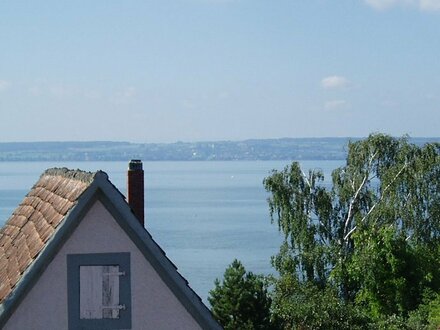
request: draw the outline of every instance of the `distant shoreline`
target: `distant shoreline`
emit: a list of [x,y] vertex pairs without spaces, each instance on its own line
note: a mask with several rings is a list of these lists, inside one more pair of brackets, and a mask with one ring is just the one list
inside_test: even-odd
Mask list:
[[[129,159],[141,159],[145,161],[252,161],[259,160],[263,161],[278,160],[342,160],[346,158],[348,141],[360,140],[360,138],[291,138],[269,139],[257,139],[238,141],[177,142],[173,143],[140,143],[101,141],[79,142],[72,141],[66,142],[14,142],[0,143],[0,161],[125,161]],[[431,142],[440,142],[440,137],[430,137],[422,138],[408,138],[413,143],[421,145]]]

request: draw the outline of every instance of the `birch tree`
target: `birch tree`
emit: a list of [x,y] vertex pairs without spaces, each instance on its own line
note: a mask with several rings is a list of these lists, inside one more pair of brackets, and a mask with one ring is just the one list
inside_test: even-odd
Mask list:
[[[346,303],[354,303],[363,294],[370,303],[373,299],[391,300],[384,287],[367,287],[371,281],[384,280],[381,276],[397,277],[396,282],[406,282],[396,292],[412,286],[419,287],[411,298],[415,304],[401,303],[401,308],[396,310],[404,312],[416,306],[424,288],[428,287],[438,291],[440,283],[439,272],[432,269],[438,265],[440,229],[440,148],[438,144],[428,144],[422,147],[411,144],[407,138],[396,139],[382,134],[374,134],[363,140],[348,144],[348,154],[345,166],[333,170],[331,187],[325,187],[323,173],[319,170],[303,171],[298,163],[294,162],[281,171],[275,171],[264,180],[265,189],[271,194],[268,200],[272,222],[277,224],[285,238],[279,252],[272,260],[273,265],[280,275],[275,284],[275,304],[282,304],[287,295],[282,295],[289,290],[287,283],[314,285],[322,289],[333,287],[341,300]],[[411,278],[405,278],[404,267],[398,271],[394,266],[385,267],[379,277],[374,261],[389,264],[393,261],[410,264],[419,257],[418,267],[422,267],[420,274]],[[430,263],[434,263],[434,267],[428,267]],[[396,312],[392,307],[388,312]],[[388,303],[378,301],[384,306]],[[376,298],[371,296],[375,292]]]

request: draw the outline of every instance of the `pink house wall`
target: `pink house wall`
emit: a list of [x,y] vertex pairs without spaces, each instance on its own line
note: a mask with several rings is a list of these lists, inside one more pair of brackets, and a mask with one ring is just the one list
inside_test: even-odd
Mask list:
[[14,329],[20,330],[27,329],[67,329],[68,320],[67,299],[67,267],[66,258],[67,254],[94,253],[130,252],[131,258],[132,325],[132,329],[177,329],[181,330],[200,329],[199,326],[164,283],[142,254],[102,204],[98,201],[94,204],[80,224],[41,276],[39,280],[27,295],[11,317],[4,328],[5,330]]

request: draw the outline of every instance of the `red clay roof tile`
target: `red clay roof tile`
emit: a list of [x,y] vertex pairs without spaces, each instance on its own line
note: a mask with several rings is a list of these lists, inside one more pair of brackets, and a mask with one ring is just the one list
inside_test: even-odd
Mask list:
[[93,181],[94,173],[79,171],[73,171],[65,169],[50,169],[45,172],[24,199],[0,231],[0,304],[10,294],[26,270],[38,256],[65,217],[81,195]]

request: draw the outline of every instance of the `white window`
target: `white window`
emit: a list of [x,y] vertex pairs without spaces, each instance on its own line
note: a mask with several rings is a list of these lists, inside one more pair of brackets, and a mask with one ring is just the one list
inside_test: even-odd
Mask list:
[[103,329],[131,329],[131,292],[130,253],[124,252],[116,253],[72,254],[67,255],[68,305],[68,311],[69,329],[86,329],[90,330]]
[[115,319],[119,318],[119,312],[121,309],[125,309],[125,305],[120,304],[119,299],[119,283],[120,276],[125,276],[125,272],[119,272],[119,265],[103,265],[101,266],[80,266],[80,319],[101,319],[105,318],[110,319]]

